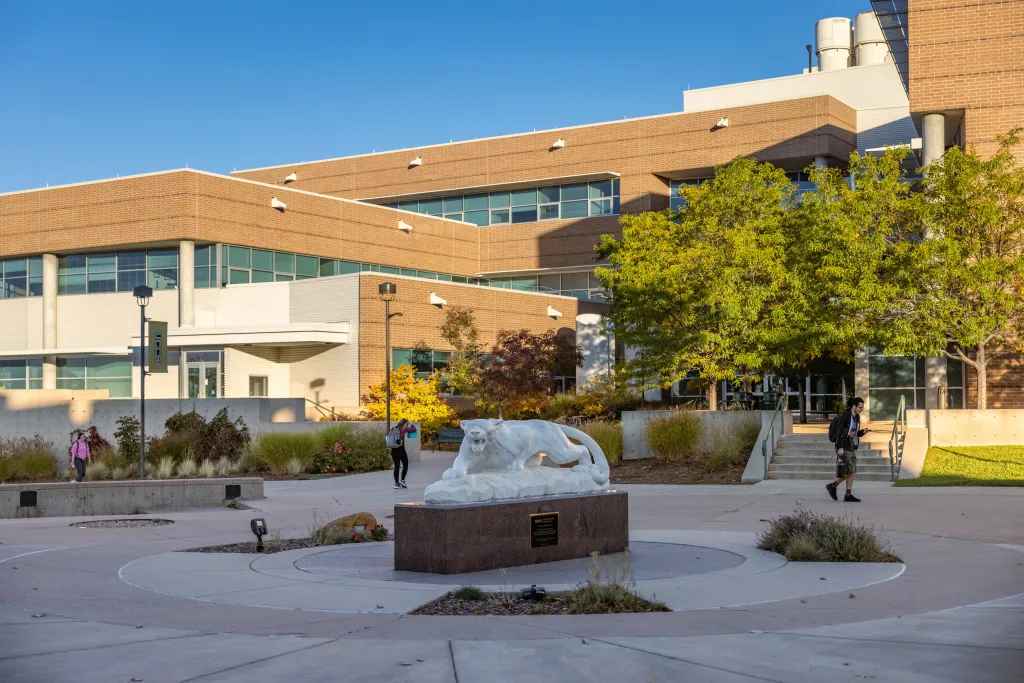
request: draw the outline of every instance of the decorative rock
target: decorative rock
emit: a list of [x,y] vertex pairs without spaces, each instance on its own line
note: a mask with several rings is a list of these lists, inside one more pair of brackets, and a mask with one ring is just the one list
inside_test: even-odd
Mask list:
[[[378,522],[372,514],[365,512],[360,512],[333,520],[314,532],[314,539],[321,545],[334,545],[351,539],[352,535],[357,532],[368,538],[371,531],[378,526]],[[361,525],[362,529],[356,529]]]

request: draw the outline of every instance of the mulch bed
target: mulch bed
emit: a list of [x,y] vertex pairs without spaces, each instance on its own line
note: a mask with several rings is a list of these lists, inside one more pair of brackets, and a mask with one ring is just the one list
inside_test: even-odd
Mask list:
[[143,519],[120,519],[100,520],[77,522],[68,525],[71,527],[86,528],[131,528],[166,525],[174,523],[173,520],[145,518]]
[[674,462],[665,461],[657,458],[620,461],[612,466],[610,472],[610,483],[615,484],[740,484],[745,463],[734,465],[722,470],[712,471],[703,468],[700,464],[685,460]]
[[[542,600],[523,599],[514,593],[508,600],[501,600],[492,593],[479,600],[464,600],[456,598],[450,593],[409,612],[413,615],[439,615],[462,616],[487,615],[508,616],[531,615],[562,615],[571,614],[568,593],[550,593]],[[664,611],[652,605],[650,609],[640,610],[645,612]]]

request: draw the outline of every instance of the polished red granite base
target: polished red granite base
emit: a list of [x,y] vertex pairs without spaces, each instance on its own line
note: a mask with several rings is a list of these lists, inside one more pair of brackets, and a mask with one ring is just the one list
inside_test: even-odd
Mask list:
[[[628,545],[628,498],[625,492],[607,491],[594,493],[469,504],[447,504],[403,503],[395,506],[395,537],[394,558],[396,570],[451,574],[480,571],[587,557],[594,552],[604,555],[624,551]],[[550,513],[557,513],[557,543],[534,547],[551,541]],[[542,515],[532,521],[531,515]]]

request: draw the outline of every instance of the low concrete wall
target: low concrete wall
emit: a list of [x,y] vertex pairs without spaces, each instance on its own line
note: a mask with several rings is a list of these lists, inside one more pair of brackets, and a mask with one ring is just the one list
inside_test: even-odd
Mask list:
[[[227,497],[226,485],[240,486],[240,500],[255,500],[264,498],[264,483],[261,478],[239,477],[235,478],[132,481],[65,483],[13,484],[0,485],[0,518],[112,515],[136,514],[149,510],[221,506]],[[35,506],[21,506],[22,491],[36,491]]]
[[[59,448],[70,443],[70,433],[75,429],[95,426],[101,435],[112,442],[117,419],[126,415],[139,416],[139,399],[106,399],[90,395],[104,392],[41,390],[31,391],[0,392],[0,438],[30,437],[38,435],[53,442]],[[300,398],[241,398],[237,399],[147,399],[146,404],[146,432],[148,436],[163,434],[166,419],[175,413],[194,410],[208,419],[226,406],[231,420],[241,417],[252,434],[274,429],[280,423],[290,423],[304,419],[304,400]]]
[[[755,482],[764,480],[767,474],[763,446],[769,438],[769,432],[776,414],[774,410],[760,411],[761,428],[741,478],[741,482]],[[776,421],[774,431],[771,435],[773,441],[767,444],[767,450],[769,461],[773,453],[775,445],[784,434],[792,433],[793,417],[791,411],[785,410],[780,415],[781,419]]]
[[928,411],[922,410],[907,410],[907,429],[904,440],[902,460],[898,479],[905,479],[918,478],[923,468],[927,453],[929,436],[926,420]]
[[[623,411],[622,416],[623,438],[623,460],[651,458],[653,455],[646,437],[646,426],[652,420],[669,415],[673,411]],[[721,430],[731,430],[746,424],[758,424],[761,420],[761,411],[691,411],[700,416],[705,428],[700,446],[701,449],[707,450],[713,447],[715,434]]]
[[[263,424],[262,432],[311,433],[315,433],[333,425],[343,424],[351,426],[354,430],[372,430],[378,432],[382,441],[385,436],[385,421],[354,421],[320,422],[307,422]],[[406,439],[406,451],[410,462],[420,462],[421,456],[420,422],[415,422],[418,437]]]
[[1024,410],[998,409],[988,410],[942,410],[908,411],[908,419],[911,412],[924,412],[929,435],[929,446],[970,446],[1015,445],[1024,444]]

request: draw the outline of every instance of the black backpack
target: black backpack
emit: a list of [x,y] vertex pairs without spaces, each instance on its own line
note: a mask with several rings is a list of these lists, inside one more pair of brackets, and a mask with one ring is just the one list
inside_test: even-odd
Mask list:
[[831,443],[836,443],[839,435],[840,423],[841,418],[843,417],[845,413],[840,413],[830,423],[828,431],[828,438]]

